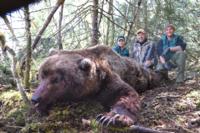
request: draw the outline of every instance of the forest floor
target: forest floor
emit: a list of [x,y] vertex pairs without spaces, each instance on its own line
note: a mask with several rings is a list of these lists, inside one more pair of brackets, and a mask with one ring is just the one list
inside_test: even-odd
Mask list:
[[[41,117],[36,113],[30,113],[30,111],[27,112],[27,107],[23,103],[19,94],[16,90],[7,90],[0,86],[0,133],[17,133],[15,132],[30,133],[34,132],[41,133],[98,133],[102,132],[102,128],[95,122],[95,118],[97,114],[104,112],[103,107],[98,103],[94,101],[87,101],[76,103],[70,103],[63,105],[59,105],[55,107],[50,111],[48,116]],[[194,120],[199,118],[200,114],[200,84],[197,79],[190,79],[181,85],[177,85],[173,83],[173,81],[164,84],[160,87],[147,91],[141,95],[142,106],[138,123],[138,125],[158,130],[162,130],[171,131],[175,133],[200,133],[200,121],[192,125],[188,123]],[[31,96],[31,93],[27,95]]]
[[200,85],[197,80],[189,80],[187,81],[181,85],[177,85],[172,81],[166,84],[161,87],[155,88],[154,90],[150,90],[146,92],[141,96],[142,104],[142,109],[139,121],[140,124],[146,127],[151,127],[157,129],[164,129],[168,131],[172,131],[176,133],[200,133],[200,123],[196,123],[192,125],[191,126],[191,121],[195,121],[199,119],[200,113]]

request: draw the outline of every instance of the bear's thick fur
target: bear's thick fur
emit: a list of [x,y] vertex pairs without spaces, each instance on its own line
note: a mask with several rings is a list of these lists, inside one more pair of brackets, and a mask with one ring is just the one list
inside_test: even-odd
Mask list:
[[125,57],[121,57],[114,52],[113,52],[111,48],[101,45],[82,50],[72,51],[61,51],[53,52],[44,62],[41,66],[39,72],[40,83],[38,87],[32,97],[32,101],[34,102],[37,109],[40,113],[46,112],[53,103],[62,101],[76,101],[81,100],[87,98],[91,98],[97,100],[107,107],[110,107],[110,112],[100,115],[97,118],[100,123],[107,124],[114,124],[129,125],[133,124],[136,120],[138,112],[140,108],[140,101],[139,96],[137,92],[141,92],[150,89],[156,85],[159,81],[159,76],[155,73],[144,69],[133,60],[129,58]]
[[33,3],[39,2],[41,0],[0,0],[0,15],[5,15],[7,13],[11,13],[9,12],[15,11],[23,7]]

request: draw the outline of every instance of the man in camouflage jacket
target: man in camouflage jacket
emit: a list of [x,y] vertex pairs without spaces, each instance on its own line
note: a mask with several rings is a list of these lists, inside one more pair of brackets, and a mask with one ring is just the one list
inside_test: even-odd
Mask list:
[[148,41],[148,40],[146,31],[143,29],[139,29],[136,34],[137,34],[137,38],[136,39],[132,44],[130,50],[130,57],[135,59],[135,60],[146,68],[151,68],[155,65],[156,61],[155,56],[155,47],[153,43],[154,42]]

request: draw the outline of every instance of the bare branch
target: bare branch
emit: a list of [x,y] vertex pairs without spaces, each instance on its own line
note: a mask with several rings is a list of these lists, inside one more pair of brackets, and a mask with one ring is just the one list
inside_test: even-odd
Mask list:
[[[47,18],[47,19],[44,24],[43,26],[37,35],[32,45],[32,49],[36,49],[34,48],[36,47],[38,43],[41,38],[42,35],[49,24],[53,16],[59,7],[61,4],[62,6],[62,2],[59,1],[61,0],[58,0],[58,1],[55,6],[52,10],[51,12]],[[63,1],[64,3],[64,0]]]
[[11,33],[14,41],[19,42],[17,39],[13,29],[11,25],[10,24],[9,20],[8,20],[7,16],[0,16],[2,17],[4,21]]
[[138,3],[138,7],[136,8],[134,13],[135,13],[133,17],[133,19],[130,25],[127,36],[127,40],[128,40],[131,33],[132,28],[136,20],[139,10],[140,6],[141,6],[142,0],[139,0]]

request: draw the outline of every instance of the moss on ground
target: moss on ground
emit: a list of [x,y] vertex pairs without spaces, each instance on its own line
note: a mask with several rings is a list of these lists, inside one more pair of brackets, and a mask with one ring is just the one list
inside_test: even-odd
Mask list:
[[[49,115],[47,116],[42,117],[38,114],[35,112],[31,115],[27,108],[24,104],[18,91],[12,90],[8,90],[10,91],[5,91],[0,94],[1,109],[0,112],[1,115],[0,120],[5,120],[4,127],[4,131],[11,132],[16,132],[16,131],[24,133],[35,132],[39,132],[37,131],[48,133],[62,132],[65,133],[76,133],[82,131],[87,131],[98,132],[98,125],[96,125],[95,120],[94,120],[97,114],[100,113],[104,112],[103,107],[98,103],[94,101],[87,101],[76,103],[65,104],[61,105],[57,105],[49,111]],[[12,129],[7,129],[6,126],[18,126],[21,127],[16,129],[10,130]],[[88,123],[84,124],[83,120],[88,121],[90,122]]]
[[[93,101],[84,101],[76,103],[59,104],[54,106],[49,112],[49,116],[41,116],[35,112],[30,113],[27,108],[24,104],[18,91],[14,90],[9,90],[0,92],[0,132],[5,132],[14,133],[18,132],[23,133],[37,132],[46,133],[80,133],[78,132],[87,133],[98,133],[102,131],[102,129],[95,121],[96,116],[101,113],[105,111],[101,105],[97,102]],[[142,109],[140,113],[139,123],[145,127],[158,128],[158,127],[175,128],[180,127],[187,128],[186,125],[188,120],[197,117],[193,112],[199,110],[200,106],[200,90],[197,88],[192,88],[190,85],[181,87],[171,86],[163,88],[163,87],[148,91],[143,94],[144,98],[142,101]],[[107,132],[123,132],[127,129],[117,128],[108,128]],[[199,129],[187,129],[195,132]],[[32,95],[28,93],[29,98]],[[179,132],[182,133],[183,129]],[[192,113],[188,113],[189,110]]]

